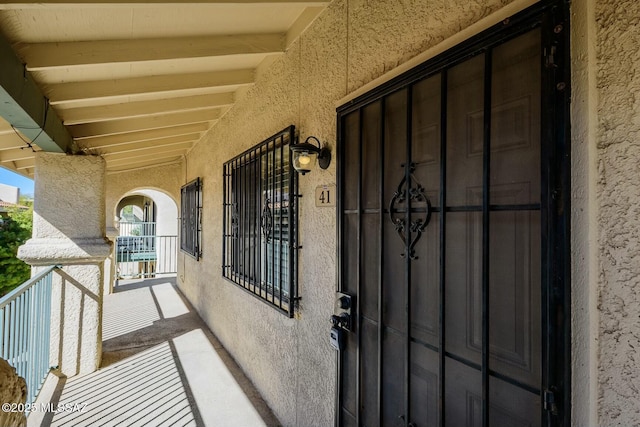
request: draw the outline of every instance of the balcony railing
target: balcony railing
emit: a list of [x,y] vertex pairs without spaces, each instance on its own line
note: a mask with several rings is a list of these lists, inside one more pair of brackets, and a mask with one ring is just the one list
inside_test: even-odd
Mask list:
[[52,276],[58,267],[53,266],[42,271],[0,300],[0,356],[16,369],[18,375],[25,379],[27,386],[27,403],[33,403],[50,369],[50,340]]
[[148,278],[166,274],[177,274],[177,253],[178,237],[174,235],[156,235],[157,226],[155,222],[119,222],[120,234],[117,238],[115,248],[117,265],[116,270],[118,279],[129,278]]

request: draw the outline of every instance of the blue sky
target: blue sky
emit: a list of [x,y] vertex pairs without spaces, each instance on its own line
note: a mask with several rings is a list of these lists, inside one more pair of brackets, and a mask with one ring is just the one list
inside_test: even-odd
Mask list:
[[0,167],[0,183],[20,188],[20,195],[34,195],[34,182],[32,179],[26,178],[16,173],[2,167]]

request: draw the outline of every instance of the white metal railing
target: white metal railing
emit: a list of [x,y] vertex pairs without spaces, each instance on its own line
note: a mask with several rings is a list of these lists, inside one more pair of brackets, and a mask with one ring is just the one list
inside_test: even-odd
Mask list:
[[116,270],[118,279],[142,277],[145,278],[166,274],[177,274],[177,236],[120,236],[116,238],[116,255],[117,265]]
[[39,273],[5,296],[0,299],[0,356],[16,369],[18,375],[25,379],[28,393],[27,400],[28,405],[34,401],[50,369],[51,298],[53,272],[59,267],[52,266]]
[[146,278],[166,274],[177,274],[177,253],[178,237],[174,235],[156,235],[156,222],[120,222],[119,226],[120,234],[116,239],[115,251],[116,255],[116,279],[131,278]]

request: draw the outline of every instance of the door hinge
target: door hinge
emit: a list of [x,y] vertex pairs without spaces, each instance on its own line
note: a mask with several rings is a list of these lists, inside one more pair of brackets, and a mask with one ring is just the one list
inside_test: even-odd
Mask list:
[[544,409],[549,412],[553,415],[558,415],[558,410],[555,397],[555,393],[553,391],[549,390],[545,390],[544,393]]

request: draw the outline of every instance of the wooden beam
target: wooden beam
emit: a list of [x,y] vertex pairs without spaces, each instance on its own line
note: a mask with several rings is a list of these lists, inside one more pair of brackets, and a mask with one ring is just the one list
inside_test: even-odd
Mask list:
[[14,168],[18,170],[22,170],[35,167],[35,155],[34,157],[30,159],[20,160],[15,161],[8,164],[13,164]]
[[134,165],[141,165],[139,164],[152,165],[158,163],[169,161],[168,159],[172,159],[179,160],[184,156],[182,154],[178,155],[174,154],[158,154],[160,155],[155,155],[148,158],[138,158],[120,159],[109,161],[107,161],[107,167],[108,169],[112,167],[123,166],[125,165],[130,167]]
[[112,147],[108,149],[101,149],[99,153],[107,158],[112,158],[108,156],[121,155],[125,156],[128,155],[134,155],[137,153],[162,152],[160,150],[165,151],[175,149],[189,150],[195,141],[186,141],[188,142],[174,143],[154,143],[156,144],[143,143],[135,144],[130,146],[126,146],[126,149],[119,149],[123,146]]
[[143,148],[159,146],[185,143],[187,142],[192,144],[200,138],[200,133],[194,133],[192,134],[180,135],[163,138],[154,139],[146,141],[138,141],[120,144],[103,145],[97,144],[94,146],[83,144],[83,148],[87,151],[94,151],[102,154],[112,152],[130,151]]
[[129,96],[134,95],[180,91],[186,91],[194,89],[221,88],[246,85],[254,82],[254,71],[250,69],[243,69],[239,70],[174,75],[162,75],[127,79],[66,83],[51,85],[45,90],[53,105],[89,99],[121,99],[126,100]]
[[40,71],[53,68],[116,63],[131,63],[147,61],[253,54],[271,54],[284,52],[284,34],[238,34],[234,35],[144,39],[86,41],[74,42],[18,44],[14,47],[26,63],[28,71]]
[[46,151],[57,152],[73,151],[75,147],[72,138],[55,112],[50,106],[48,100],[43,94],[32,78],[26,71],[23,64],[15,54],[10,43],[0,34],[0,116],[9,123],[15,127],[31,141],[37,140],[38,144]]
[[166,137],[196,133],[206,132],[209,128],[209,123],[199,123],[195,124],[184,125],[158,129],[139,131],[122,134],[87,138],[78,140],[79,145],[84,147],[103,146],[132,143],[132,142],[145,141]]
[[12,149],[24,146],[26,146],[25,142],[16,134],[12,131],[11,133],[4,134],[0,134],[0,150]]
[[4,120],[0,118],[0,135],[4,134],[13,133],[14,133],[14,130],[9,123]]
[[[0,4],[0,10],[6,10],[53,7],[68,5],[77,5],[103,7],[106,5],[112,5],[133,6],[143,8],[169,4],[180,4],[179,0],[150,0],[152,1],[130,0],[50,0],[46,1],[36,0],[22,0],[18,2],[9,2]],[[301,6],[305,7],[312,6],[326,6],[331,0],[322,1],[314,0],[189,0],[189,3],[198,4],[240,5],[246,4]]]
[[24,148],[15,148],[13,149],[0,151],[0,162],[4,163],[33,158],[35,157],[35,152],[25,146]]
[[215,107],[228,106],[234,103],[234,96],[233,92],[186,97],[161,99],[161,100],[132,102],[128,103],[113,104],[102,106],[80,108],[60,109],[59,112],[63,120],[65,125],[71,125],[117,119],[139,117],[172,112],[185,111]]
[[79,138],[103,135],[109,135],[170,127],[186,124],[190,124],[214,121],[220,118],[222,112],[218,109],[200,110],[190,112],[182,112],[138,118],[124,119],[91,123],[69,126],[69,130],[74,137]]
[[149,149],[130,152],[125,152],[104,154],[103,156],[106,161],[129,160],[145,158],[155,159],[169,154],[174,155],[178,155],[185,154],[190,147],[191,146],[177,145],[176,146],[160,147],[156,149]]
[[110,175],[126,172],[145,169],[155,168],[172,165],[179,164],[182,160],[182,156],[158,163],[137,165],[130,166],[126,165],[118,167],[119,166],[114,166],[107,168],[107,174]]
[[303,12],[298,18],[291,26],[286,35],[285,47],[288,49],[304,30],[311,25],[311,24],[324,8],[324,6],[320,6],[316,7],[310,7],[306,8]]

